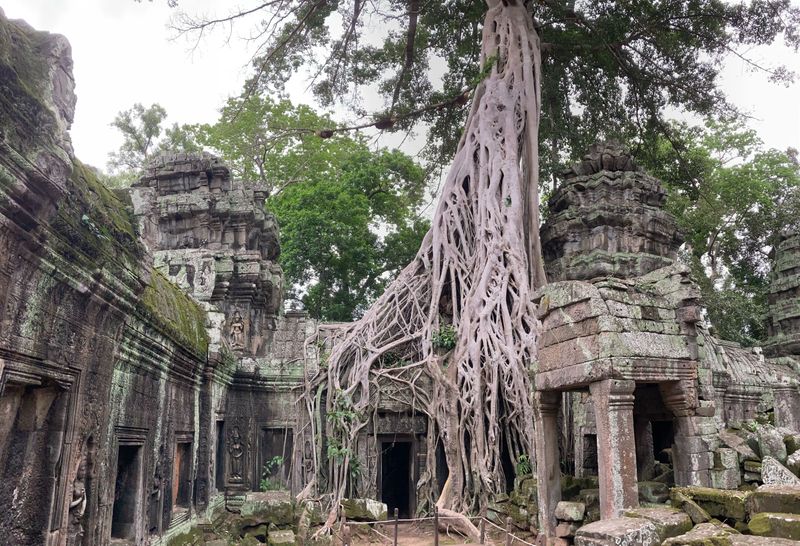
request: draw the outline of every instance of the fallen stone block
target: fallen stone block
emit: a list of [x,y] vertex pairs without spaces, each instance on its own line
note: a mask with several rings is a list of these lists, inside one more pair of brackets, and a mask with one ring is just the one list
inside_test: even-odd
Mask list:
[[755,535],[790,539],[800,541],[800,515],[783,513],[760,513],[753,516],[749,523],[749,529],[751,533]]
[[640,518],[646,519],[654,524],[662,541],[668,538],[678,536],[687,532],[692,528],[693,523],[690,517],[684,512],[674,508],[639,508],[626,510],[623,515],[627,517]]
[[685,534],[665,540],[662,546],[727,546],[731,544],[731,536],[737,534],[736,530],[728,526],[720,523],[704,523],[698,525]]
[[786,461],[787,455],[787,449],[784,440],[784,435],[779,432],[776,428],[769,425],[759,425],[756,430],[756,436],[760,452],[762,459],[766,457],[772,457],[778,460],[782,463]]
[[721,447],[714,451],[714,469],[739,469],[739,461],[737,451],[731,448]]
[[572,522],[581,522],[584,518],[586,508],[584,504],[580,502],[573,502],[561,501],[557,503],[555,510],[555,516],[557,520]]
[[745,504],[750,492],[717,489],[705,487],[677,487],[671,489],[671,500],[676,501],[679,494],[691,499],[711,516],[716,517],[737,520],[745,520],[747,515]]
[[669,489],[667,485],[661,482],[649,481],[638,482],[638,490],[639,500],[642,502],[649,503],[662,504],[669,499]]
[[722,489],[737,489],[741,483],[742,476],[737,464],[737,468],[729,469],[723,469],[717,470],[713,468],[710,472],[711,484],[713,488]]
[[244,518],[256,521],[260,523],[273,524],[279,526],[285,526],[292,525],[295,519],[294,506],[291,495],[288,491],[269,491],[265,492],[252,492],[247,494],[240,508],[240,514]]
[[573,537],[579,526],[576,522],[572,522],[562,521],[556,527],[555,532],[555,536],[560,538],[567,537]]
[[770,512],[800,514],[800,486],[794,485],[764,485],[757,488],[750,496],[747,502],[747,509],[750,514],[755,514],[763,512]]
[[372,499],[362,498],[355,498],[351,499],[342,499],[341,504],[346,518],[358,521],[382,521],[387,519],[388,512],[388,508],[386,504]]
[[720,432],[718,436],[722,443],[728,447],[735,450],[737,453],[740,461],[751,460],[759,460],[758,456],[745,439],[741,437],[732,430],[728,429]]
[[674,507],[680,509],[689,516],[694,524],[698,524],[707,522],[711,520],[711,516],[700,506],[688,497],[680,493],[672,495],[671,501]]
[[586,525],[578,529],[575,535],[575,546],[659,546],[662,542],[655,524],[644,518],[621,517],[612,519],[603,520]]
[[767,455],[762,461],[762,467],[761,474],[763,485],[800,485],[800,479],[793,473],[776,459]]
[[795,475],[800,476],[800,450],[790,455],[787,459],[787,468],[795,474]]
[[284,530],[280,531],[270,531],[268,535],[267,544],[271,546],[294,546],[295,542],[295,536],[293,531],[289,530]]

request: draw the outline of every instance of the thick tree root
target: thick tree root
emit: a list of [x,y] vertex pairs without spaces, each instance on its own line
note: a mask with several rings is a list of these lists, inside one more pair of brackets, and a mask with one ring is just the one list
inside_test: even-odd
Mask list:
[[[322,371],[308,383],[306,406],[312,414],[324,409],[328,417],[322,425],[328,442],[327,491],[333,492],[334,511],[345,492],[355,437],[367,424],[383,385],[395,383],[412,397],[414,410],[429,416],[427,470],[419,486],[431,504],[437,497],[440,510],[452,516],[484,508],[492,496],[505,490],[508,478],[502,461],[515,463],[521,454],[533,459],[533,422],[528,365],[534,359],[538,328],[531,292],[544,283],[538,236],[538,143],[540,56],[539,43],[526,8],[513,1],[489,0],[483,35],[482,63],[493,63],[490,73],[476,90],[470,115],[429,232],[415,258],[360,320],[342,329]],[[436,490],[436,452],[439,441],[444,449],[448,473],[448,492],[439,496]],[[459,529],[472,537],[478,530],[462,515]],[[452,332],[454,346],[442,355],[442,340]],[[322,430],[315,430],[318,447]],[[314,398],[322,389],[325,398]]]

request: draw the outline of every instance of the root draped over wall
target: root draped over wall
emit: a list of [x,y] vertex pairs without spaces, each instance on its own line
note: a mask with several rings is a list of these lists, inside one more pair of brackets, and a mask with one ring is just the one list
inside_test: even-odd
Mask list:
[[[520,2],[489,0],[483,29],[481,63],[492,68],[475,91],[469,117],[428,234],[416,256],[361,319],[340,331],[327,360],[307,383],[305,401],[317,447],[327,440],[327,457],[317,450],[317,490],[334,493],[328,527],[334,523],[338,500],[344,497],[353,460],[355,436],[367,425],[380,393],[376,382],[396,382],[413,397],[415,410],[429,416],[427,468],[418,485],[424,497],[448,512],[474,512],[485,508],[491,495],[505,491],[503,453],[514,462],[522,454],[534,459],[533,418],[528,371],[534,357],[539,327],[530,295],[545,282],[538,235],[538,133],[540,102],[540,46],[530,15]],[[447,483],[440,493],[437,486],[436,453],[439,441],[443,447],[448,469]],[[453,343],[443,350],[442,338],[452,335]],[[318,467],[326,457],[327,469]]]

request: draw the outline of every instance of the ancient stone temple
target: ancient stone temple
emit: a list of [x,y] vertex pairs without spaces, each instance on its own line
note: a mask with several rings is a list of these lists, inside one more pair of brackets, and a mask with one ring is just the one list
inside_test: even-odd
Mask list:
[[[615,518],[639,505],[642,492],[666,484],[736,489],[748,478],[747,465],[740,466],[731,444],[745,443],[725,431],[728,427],[739,427],[760,412],[774,409],[775,426],[796,431],[800,413],[797,365],[791,343],[795,277],[793,267],[778,266],[773,291],[773,317],[776,336],[767,353],[784,356],[768,359],[757,349],[746,349],[713,337],[703,325],[699,288],[676,258],[681,241],[674,219],[663,209],[666,194],[657,180],[643,172],[625,150],[613,145],[594,146],[583,161],[566,172],[562,184],[549,201],[550,214],[541,231],[549,284],[536,294],[543,330],[535,379],[539,513],[543,535],[556,536],[557,508],[562,496],[560,462],[571,459],[576,476],[598,476],[599,519]],[[778,250],[778,264],[793,263],[794,238],[788,237]],[[563,427],[571,432],[566,442],[558,442]]]
[[[214,540],[235,544],[309,544],[311,527],[322,523],[323,484],[315,468],[330,446],[316,444],[310,430],[321,429],[328,415],[305,408],[308,378],[319,372],[343,325],[315,323],[302,310],[284,309],[278,225],[265,208],[266,191],[256,184],[235,180],[220,159],[208,154],[170,154],[151,160],[132,189],[111,191],[74,155],[68,131],[76,103],[68,41],[6,19],[0,10],[0,504],[0,543],[18,545],[182,545]],[[766,544],[733,541],[737,529],[768,536],[772,546],[800,531],[800,234],[788,231],[777,248],[770,296],[769,339],[763,348],[745,348],[714,337],[705,321],[699,289],[677,257],[682,240],[659,181],[642,171],[626,151],[615,145],[599,145],[564,175],[541,233],[549,283],[535,295],[542,327],[537,361],[528,363],[535,409],[536,457],[507,462],[507,493],[492,499],[486,517],[552,545],[671,544]],[[394,510],[411,518],[429,508],[417,485],[432,476],[429,464],[444,465],[430,420],[419,412],[404,376],[384,376],[376,383],[369,420],[353,442],[358,469],[350,474],[341,515],[375,522]],[[313,498],[297,504],[294,495],[311,489]]]

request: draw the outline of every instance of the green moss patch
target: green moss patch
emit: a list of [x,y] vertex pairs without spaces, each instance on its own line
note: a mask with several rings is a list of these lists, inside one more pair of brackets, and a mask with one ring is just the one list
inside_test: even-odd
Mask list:
[[179,342],[192,349],[199,355],[207,355],[209,340],[205,326],[206,320],[206,313],[198,304],[171,282],[159,271],[153,269],[151,280],[145,289],[140,301],[140,309],[147,318],[152,320],[165,329],[167,333],[173,337]]

